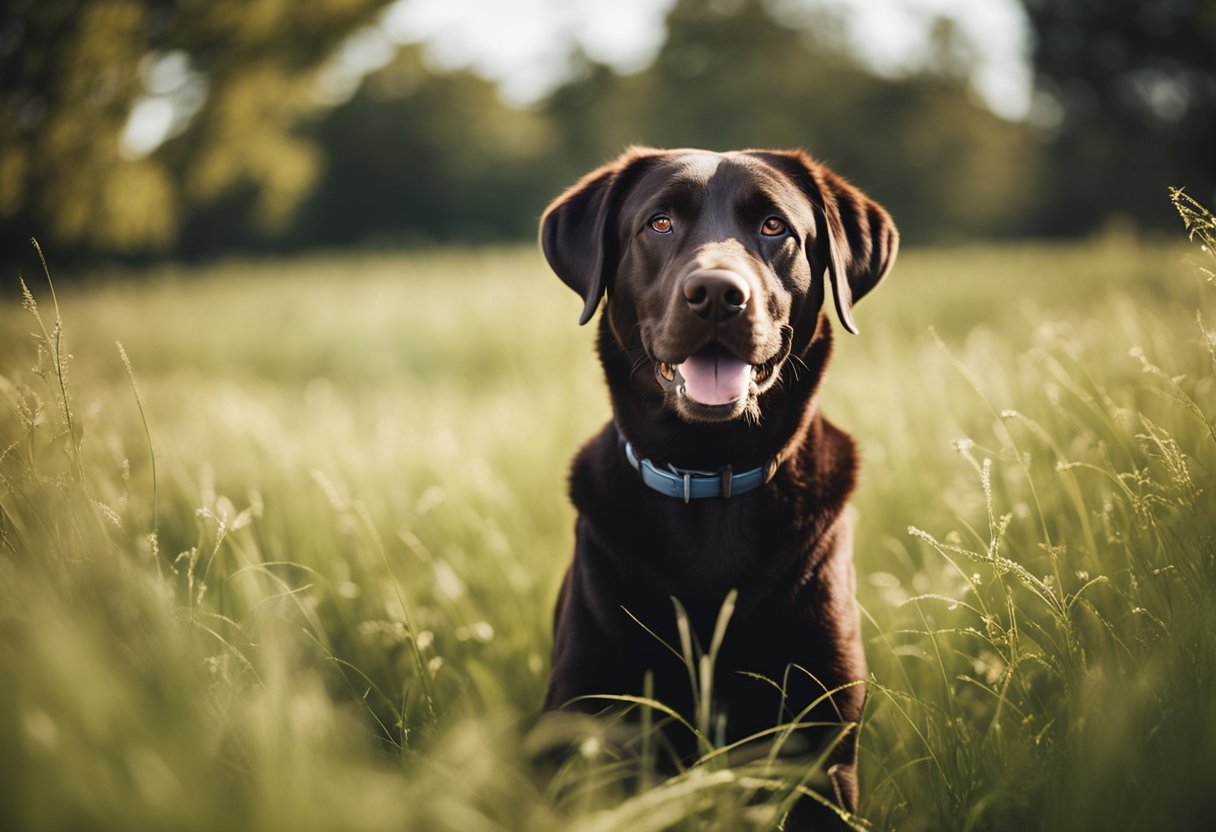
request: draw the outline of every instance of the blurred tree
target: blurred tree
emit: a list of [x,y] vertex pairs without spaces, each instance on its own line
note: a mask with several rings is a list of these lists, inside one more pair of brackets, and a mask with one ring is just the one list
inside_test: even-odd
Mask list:
[[256,194],[254,218],[268,228],[283,227],[319,169],[318,149],[292,132],[299,121],[314,109],[312,73],[353,29],[367,21],[386,0],[130,0],[10,0],[0,10],[0,234],[10,243],[36,233],[62,256],[71,248],[132,253],[165,250],[173,245],[183,216],[194,206],[212,201],[242,184]]
[[834,44],[843,42],[839,21],[823,12],[805,11],[793,27],[776,23],[761,0],[680,0],[668,20],[669,36],[654,66],[637,75],[619,79],[601,67],[555,93],[547,109],[564,131],[567,154],[579,159],[581,167],[611,155],[630,142],[723,149],[752,146],[805,147],[886,204],[909,240],[1015,233],[1021,230],[1037,185],[1037,148],[1025,128],[996,117],[967,93],[968,54],[946,24],[938,25],[941,61],[918,76],[895,80],[875,77]]
[[[355,97],[320,118],[308,135],[326,151],[326,171],[284,245],[340,245],[370,241],[468,241],[530,237],[546,201],[584,172],[634,143],[725,149],[750,146],[804,146],[855,179],[894,211],[909,240],[1016,232],[1034,195],[1036,148],[1025,128],[995,117],[966,94],[970,56],[946,24],[939,27],[942,59],[923,75],[903,80],[876,79],[829,42],[836,23],[831,17],[807,16],[797,28],[776,23],[759,0],[682,0],[669,15],[669,37],[654,65],[625,78],[580,56],[582,71],[535,108],[521,111],[502,105],[490,83],[467,74],[436,75],[427,69],[416,48],[402,49],[393,62],[367,77]],[[185,238],[192,248],[215,235],[218,226],[242,215],[218,206],[204,228],[195,218]]]
[[[396,48],[374,20],[384,0],[88,0],[11,0],[0,9],[0,236],[6,249],[34,233],[62,260],[72,247],[84,253],[201,255],[224,249],[530,237],[546,199],[587,169],[634,143],[712,147],[802,146],[849,176],[891,209],[909,241],[1033,233],[1085,233],[1116,213],[1140,222],[1171,221],[1158,194],[1171,181],[1210,189],[1216,176],[1215,0],[1025,0],[1038,38],[1034,53],[1038,88],[1031,127],[997,118],[967,90],[976,52],[945,19],[933,29],[934,60],[910,78],[877,78],[842,50],[843,22],[818,6],[777,0],[678,0],[667,20],[668,38],[652,66],[626,77],[576,55],[581,71],[544,101],[523,111],[503,105],[491,83],[468,73],[435,73],[414,47]],[[379,39],[385,61],[359,84],[365,65],[347,78],[352,88],[325,93],[326,74],[350,48],[352,34]]]
[[1044,191],[1040,211],[1042,232],[1084,233],[1105,219],[1122,217],[1142,225],[1174,225],[1176,220],[1164,197],[1168,184],[1188,185],[1194,193],[1216,194],[1216,0],[1024,0],[1035,36],[1033,55],[1037,91],[1031,118],[1045,136],[1051,186]]
[[357,94],[316,122],[308,134],[327,152],[327,169],[304,207],[290,242],[344,245],[354,243],[471,242],[532,237],[541,210],[558,182],[544,170],[562,151],[547,117],[542,112],[510,108],[502,102],[493,83],[468,73],[436,75],[424,68],[418,47],[406,47],[388,65],[366,77]]

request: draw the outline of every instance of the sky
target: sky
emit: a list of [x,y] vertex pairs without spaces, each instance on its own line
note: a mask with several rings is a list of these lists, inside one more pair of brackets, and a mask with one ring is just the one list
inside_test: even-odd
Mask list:
[[[422,44],[425,59],[437,70],[469,69],[497,83],[504,101],[521,107],[535,103],[567,79],[573,70],[572,47],[624,74],[642,70],[656,57],[665,39],[665,19],[675,0],[394,0],[375,23],[353,33],[321,72],[317,92],[319,102],[335,106],[352,96],[364,76],[389,63],[401,44]],[[835,12],[843,19],[849,49],[876,73],[897,76],[923,66],[933,58],[930,34],[936,19],[950,19],[977,59],[970,84],[983,102],[998,115],[1017,121],[1031,112],[1030,28],[1018,0],[767,0],[777,19],[796,20],[800,10],[819,8]],[[186,53],[174,51],[148,57],[141,68],[146,93],[134,105],[122,137],[123,153],[130,158],[145,156],[185,128],[206,99],[206,79],[193,71]],[[711,0],[729,5],[740,0]]]

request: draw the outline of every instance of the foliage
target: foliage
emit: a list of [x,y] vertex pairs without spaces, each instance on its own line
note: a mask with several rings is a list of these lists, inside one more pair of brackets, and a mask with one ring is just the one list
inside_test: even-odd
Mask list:
[[303,207],[291,240],[296,244],[417,243],[531,238],[546,201],[568,184],[564,178],[572,150],[563,146],[552,119],[544,112],[515,110],[501,103],[493,84],[467,73],[434,75],[425,68],[420,48],[403,48],[392,63],[368,77],[357,94],[316,123],[308,133],[327,154],[327,168]]
[[[193,210],[243,185],[252,187],[257,198],[251,218],[271,230],[283,227],[299,199],[311,186],[320,161],[317,149],[294,134],[299,121],[314,110],[314,72],[344,38],[383,4],[383,0],[319,0],[303,6],[282,0],[117,0],[15,0],[0,11],[0,211],[7,237],[42,235],[61,246],[129,253],[169,249]],[[135,105],[153,100],[174,110],[173,140],[149,157],[124,151],[120,139]]]
[[[721,754],[671,780],[613,758],[606,725],[573,725],[579,752],[550,780],[528,764],[541,739],[529,733],[543,689],[552,600],[572,543],[563,461],[609,412],[592,351],[571,299],[532,251],[499,250],[220,265],[189,274],[174,269],[61,291],[49,308],[35,280],[25,304],[1,307],[0,438],[0,826],[7,828],[593,829],[772,828],[774,803],[752,802],[812,773],[725,766]],[[863,306],[865,335],[841,342],[825,388],[825,411],[860,438],[864,460],[857,545],[872,696],[862,729],[863,826],[906,829],[1189,828],[1209,810],[1205,776],[1216,761],[1213,466],[1211,333],[1194,329],[1195,306],[1211,308],[1211,285],[1171,249],[1114,240],[1080,246],[969,247],[907,252],[890,284]]]
[[562,145],[583,156],[581,167],[600,162],[628,143],[651,143],[669,147],[702,146],[718,149],[754,147],[804,147],[856,182],[891,210],[907,240],[1006,234],[1021,223],[1037,183],[1033,142],[1024,128],[1001,120],[969,98],[962,79],[932,72],[896,80],[873,77],[837,45],[832,17],[810,11],[788,26],[770,19],[763,2],[735,3],[678,2],[670,17],[668,38],[653,67],[625,79],[599,73],[557,92],[549,106],[564,129]]
[[[653,65],[625,77],[576,54],[577,71],[546,100],[522,111],[503,104],[492,83],[467,72],[437,72],[419,45],[399,46],[395,59],[367,77],[349,100],[321,95],[322,82],[354,34],[374,32],[386,0],[328,0],[312,3],[170,0],[16,0],[0,13],[0,264],[17,257],[25,238],[37,234],[64,259],[77,255],[206,257],[237,248],[284,251],[366,242],[391,245],[531,238],[547,198],[628,144],[807,147],[889,206],[909,241],[1085,233],[1112,221],[1151,227],[1173,222],[1155,197],[1159,183],[1187,175],[1203,200],[1214,186],[1211,163],[1216,114],[1211,67],[1213,2],[1168,4],[1123,0],[1115,6],[1034,0],[1026,5],[1035,31],[1036,106],[1029,124],[1008,123],[987,111],[966,88],[971,58],[944,21],[936,28],[935,61],[903,78],[875,77],[841,49],[840,19],[813,4],[679,0],[666,20],[667,38]],[[164,144],[140,150],[122,142],[130,117],[136,110],[169,119]]]
[[[1090,230],[1101,215],[1158,227],[1170,218],[1158,199],[1161,183],[1187,179],[1206,202],[1216,191],[1216,86],[1216,2],[1205,0],[1178,2],[1148,2],[1144,0],[1107,0],[1098,4],[1068,0],[1023,0],[1033,32],[1032,61],[1035,69],[1036,97],[1034,119],[1043,129],[1044,165],[1051,180],[1063,186],[1044,193],[1039,209],[1046,229],[1061,233]],[[1104,204],[1100,213],[1093,206],[1099,196]]]

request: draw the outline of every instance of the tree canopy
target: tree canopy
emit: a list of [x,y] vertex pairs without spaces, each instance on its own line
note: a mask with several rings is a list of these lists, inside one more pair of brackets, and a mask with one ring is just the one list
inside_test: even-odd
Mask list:
[[[193,211],[243,186],[257,193],[254,221],[271,232],[286,226],[300,197],[310,189],[322,164],[322,152],[295,133],[300,122],[317,109],[312,94],[315,70],[355,28],[368,22],[384,0],[311,0],[306,4],[275,0],[13,0],[0,10],[0,214],[5,232],[36,233],[55,245],[121,253],[169,250]],[[158,107],[169,140],[146,156],[123,144],[124,131],[138,106],[155,119]]]
[[1117,216],[1136,222],[1158,224],[1164,211],[1161,196],[1166,185],[1190,185],[1206,199],[1216,193],[1216,0],[1024,0],[1035,38],[1032,57],[1036,76],[1036,114],[1052,187],[1044,195],[1041,221],[1045,227],[1071,231],[1086,231],[1097,218]]
[[60,253],[121,256],[204,255],[225,250],[531,237],[547,197],[628,144],[805,147],[890,207],[910,242],[964,237],[1086,233],[1114,220],[1144,226],[1172,222],[1162,197],[1167,184],[1186,184],[1205,194],[1216,188],[1216,0],[1025,0],[1034,41],[1035,103],[1028,122],[1014,123],[991,114],[967,86],[969,50],[945,20],[934,30],[938,59],[905,78],[878,78],[838,46],[839,21],[820,8],[775,18],[764,0],[680,0],[667,19],[668,37],[653,65],[627,76],[578,56],[579,72],[533,108],[504,105],[492,83],[471,73],[434,71],[417,45],[402,46],[345,100],[322,94],[326,70],[353,33],[374,31],[386,0],[90,0],[13,0],[0,11],[0,228],[7,248],[33,234]]

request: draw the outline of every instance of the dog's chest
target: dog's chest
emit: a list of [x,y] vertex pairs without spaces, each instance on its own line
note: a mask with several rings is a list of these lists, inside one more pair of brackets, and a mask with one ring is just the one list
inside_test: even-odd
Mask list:
[[668,504],[647,519],[650,530],[647,561],[657,567],[659,586],[654,587],[664,595],[686,595],[719,599],[734,588],[749,595],[764,594],[776,581],[776,574],[787,570],[799,557],[804,545],[785,514],[760,500],[736,501],[707,500],[697,504]]

